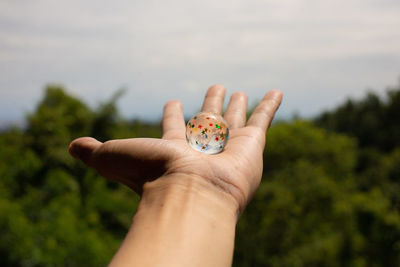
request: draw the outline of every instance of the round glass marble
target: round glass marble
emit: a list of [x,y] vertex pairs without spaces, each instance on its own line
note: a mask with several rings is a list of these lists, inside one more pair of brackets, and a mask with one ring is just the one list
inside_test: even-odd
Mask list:
[[196,150],[208,154],[216,154],[222,151],[226,144],[228,140],[229,136],[229,130],[226,122],[222,116],[214,113],[206,112],[200,112],[189,120],[186,127],[186,139],[189,145]]

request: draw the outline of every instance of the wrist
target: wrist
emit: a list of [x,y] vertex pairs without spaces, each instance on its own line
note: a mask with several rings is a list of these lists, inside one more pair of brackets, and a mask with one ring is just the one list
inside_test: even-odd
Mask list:
[[202,177],[179,175],[162,176],[157,181],[147,182],[143,188],[143,194],[129,232],[122,246],[112,262],[121,267],[123,262],[134,262],[139,266],[159,266],[160,262],[168,266],[231,266],[234,247],[234,240],[237,217],[237,208],[234,204],[234,200],[229,198],[228,194],[216,191],[216,189],[206,184]]
[[215,213],[220,215],[224,215],[228,219],[232,218],[236,222],[240,213],[238,203],[234,197],[225,191],[216,186],[202,177],[194,175],[184,174],[170,174],[161,177],[154,181],[145,183],[143,187],[143,192],[138,211],[146,207],[146,208],[152,205],[159,205],[163,206],[168,205],[175,205],[182,209],[192,209],[195,207],[200,213],[204,213],[205,216],[209,216]]

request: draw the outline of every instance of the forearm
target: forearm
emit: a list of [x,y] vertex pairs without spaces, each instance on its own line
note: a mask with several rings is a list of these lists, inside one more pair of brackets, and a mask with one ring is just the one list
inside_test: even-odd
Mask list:
[[159,179],[153,182],[146,184],[138,210],[134,217],[132,225],[121,247],[111,262],[110,266],[231,266],[234,244],[235,229],[237,218],[237,207],[230,196],[200,177],[194,177],[171,175]]

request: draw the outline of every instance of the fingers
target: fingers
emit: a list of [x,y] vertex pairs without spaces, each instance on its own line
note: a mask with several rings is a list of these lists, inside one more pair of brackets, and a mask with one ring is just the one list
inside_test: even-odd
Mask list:
[[273,117],[274,117],[275,113],[279,107],[282,100],[282,92],[278,90],[270,90],[264,97],[253,112],[247,123],[247,126],[253,126],[261,128],[264,131],[266,131],[272,121]]
[[75,158],[82,160],[85,164],[90,165],[91,165],[91,161],[93,152],[103,144],[95,139],[90,137],[84,137],[73,140],[71,143],[68,150],[71,155]]
[[168,141],[164,140],[149,138],[138,138],[126,139],[112,140],[102,143],[91,137],[84,137],[73,140],[69,147],[69,151],[72,156],[82,161],[89,166],[102,168],[109,164],[111,167],[120,164],[117,160],[127,159],[134,160],[141,162],[148,160],[151,161],[167,160],[170,156],[170,149],[168,146]]
[[226,111],[224,117],[227,122],[230,129],[232,129],[239,128],[244,126],[246,122],[246,114],[247,108],[248,98],[246,94],[242,92],[235,92],[231,97]]
[[181,102],[176,100],[171,100],[166,103],[164,107],[162,123],[163,135],[163,139],[185,139],[185,125],[183,113],[182,106]]
[[149,181],[161,176],[165,171],[165,164],[173,155],[173,150],[169,141],[165,140],[148,138],[140,138],[113,140],[102,143],[92,138],[86,137],[74,140],[71,144],[69,150],[74,157],[80,159],[86,164],[96,169],[99,174],[109,179],[120,182],[130,187],[140,194],[141,187],[145,181]]
[[202,108],[202,112],[212,112],[217,114],[221,114],[226,90],[224,86],[220,85],[212,85],[208,90],[205,97]]

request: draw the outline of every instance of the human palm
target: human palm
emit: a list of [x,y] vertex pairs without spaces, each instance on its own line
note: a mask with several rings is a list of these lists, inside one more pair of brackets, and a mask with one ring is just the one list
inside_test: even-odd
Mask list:
[[[92,138],[85,137],[74,140],[70,146],[70,153],[98,171],[102,176],[125,184],[141,195],[143,186],[147,182],[171,175],[181,175],[183,179],[190,177],[203,180],[230,195],[237,201],[239,209],[243,209],[259,185],[263,167],[262,158],[265,142],[265,133],[281,101],[282,95],[280,91],[273,90],[266,94],[251,116],[246,125],[247,96],[243,93],[236,93],[232,95],[225,114],[225,118],[230,129],[229,141],[221,153],[213,155],[204,154],[191,148],[185,140],[185,125],[181,103],[177,101],[170,101],[165,105],[162,123],[163,129],[162,139],[148,138],[137,138],[117,140],[113,140],[102,143]],[[221,114],[225,90],[223,86],[216,85],[209,88],[203,104],[202,111]]]

